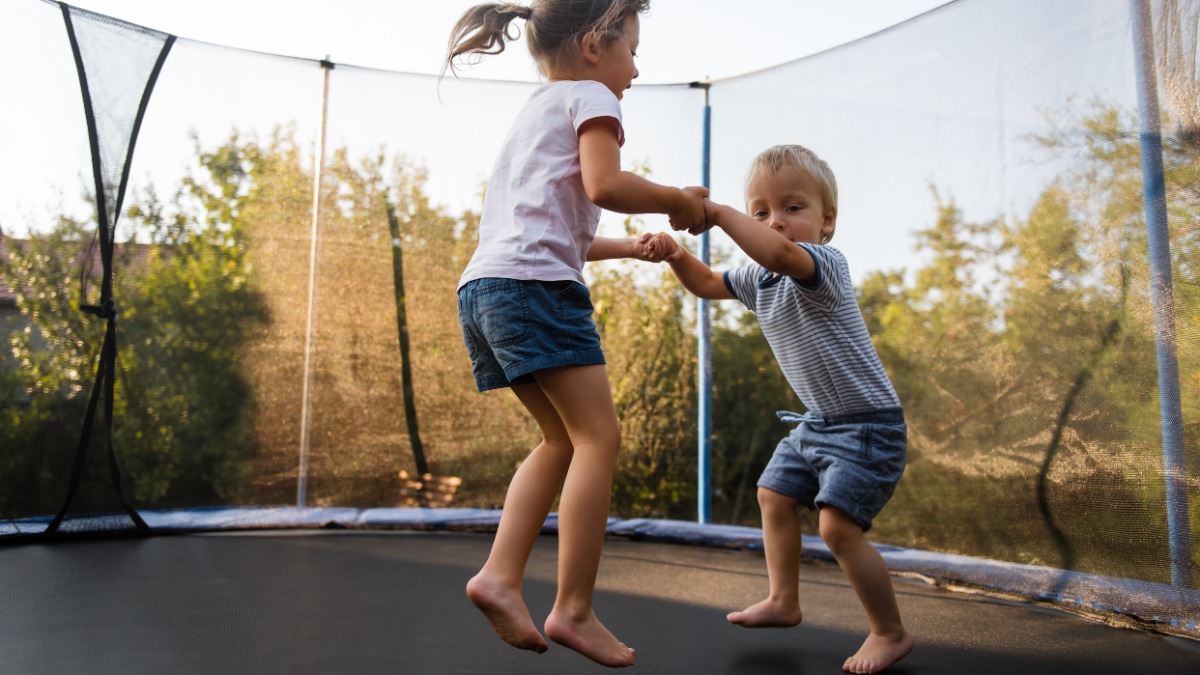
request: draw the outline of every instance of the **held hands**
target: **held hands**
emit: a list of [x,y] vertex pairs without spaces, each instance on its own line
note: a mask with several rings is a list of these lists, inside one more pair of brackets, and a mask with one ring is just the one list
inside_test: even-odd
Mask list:
[[702,233],[711,227],[711,222],[708,218],[708,210],[706,206],[706,198],[709,192],[707,188],[699,186],[681,188],[685,196],[685,201],[678,209],[668,213],[670,224],[673,230],[678,231],[685,230],[694,235]]
[[685,220],[678,220],[672,215],[670,223],[675,231],[685,230],[690,234],[696,236],[710,229],[717,224],[716,210],[718,206],[708,198],[708,189],[701,187],[689,187],[682,190],[690,196],[696,196],[700,197],[703,221],[695,221],[689,226]]
[[634,257],[639,260],[650,262],[672,261],[676,258],[681,250],[677,242],[667,233],[658,233],[654,234],[646,233],[636,240],[634,247]]

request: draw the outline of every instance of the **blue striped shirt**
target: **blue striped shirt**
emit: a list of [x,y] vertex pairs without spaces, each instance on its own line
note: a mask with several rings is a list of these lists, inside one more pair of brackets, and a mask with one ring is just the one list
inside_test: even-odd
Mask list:
[[838,415],[901,407],[899,400],[874,347],[857,303],[846,260],[841,252],[829,246],[800,243],[816,262],[816,277],[807,282],[774,274],[756,263],[728,271],[724,275],[725,284],[735,297],[756,314],[763,332],[789,384],[807,409],[827,415]]

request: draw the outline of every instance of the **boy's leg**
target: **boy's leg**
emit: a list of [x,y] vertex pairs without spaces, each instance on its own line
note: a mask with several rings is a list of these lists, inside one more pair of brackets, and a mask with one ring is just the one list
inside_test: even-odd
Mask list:
[[606,368],[602,364],[545,369],[534,376],[562,420],[573,447],[573,455],[563,484],[559,507],[559,587],[554,607],[544,625],[548,637],[602,664],[614,667],[634,665],[634,651],[618,641],[597,619],[593,610],[594,587],[608,519],[615,462],[620,443],[620,429],[612,399]]
[[803,617],[799,601],[799,570],[801,558],[801,542],[799,517],[796,512],[797,500],[761,486],[758,490],[758,498],[762,515],[764,547],[767,562],[769,583],[769,594],[767,598],[741,611],[728,613],[727,620],[731,623],[746,627],[789,627],[799,624]]
[[533,622],[521,594],[523,573],[529,556],[569,467],[572,454],[570,440],[556,410],[537,385],[531,383],[512,387],[517,397],[536,420],[543,438],[517,470],[508,488],[500,521],[489,557],[482,570],[467,583],[467,596],[486,616],[502,639],[516,647],[542,653],[549,647]]
[[912,638],[903,626],[888,570],[881,556],[865,537],[862,529],[845,511],[829,506],[821,506],[819,518],[821,535],[842,568],[866,612],[870,627],[870,634],[857,653],[847,659],[842,670],[854,673],[878,673],[894,664],[908,654],[913,646]]

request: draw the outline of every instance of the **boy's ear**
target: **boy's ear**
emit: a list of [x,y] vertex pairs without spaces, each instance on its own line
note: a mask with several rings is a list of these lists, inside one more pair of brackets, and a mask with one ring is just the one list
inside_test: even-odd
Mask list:
[[836,206],[831,206],[826,209],[821,229],[822,237],[822,243],[828,243],[832,238],[836,229],[837,210]]

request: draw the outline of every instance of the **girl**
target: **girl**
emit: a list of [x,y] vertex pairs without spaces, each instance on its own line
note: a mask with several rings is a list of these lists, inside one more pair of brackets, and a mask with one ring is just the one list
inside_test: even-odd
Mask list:
[[595,238],[601,208],[622,213],[662,213],[689,227],[703,227],[705,189],[665,187],[620,170],[620,149],[624,138],[619,101],[639,72],[634,63],[640,33],[639,14],[647,10],[650,0],[535,0],[532,5],[486,4],[469,9],[453,29],[446,64],[453,71],[456,57],[503,52],[512,20],[524,19],[528,46],[546,82],[534,92],[510,129],[489,180],[479,231],[480,242],[459,283],[459,315],[478,390],[510,387],[536,422],[543,438],[516,472],[510,484],[492,550],[482,570],[467,583],[466,593],[506,643],[540,653],[549,647],[532,620],[521,594],[524,567],[560,487],[558,585],[554,606],[544,623],[545,636],[611,668],[634,665],[636,655],[602,625],[593,612],[593,593],[609,511],[613,472],[621,438],[590,300],[581,271],[585,261],[624,257],[645,258],[644,240]]

